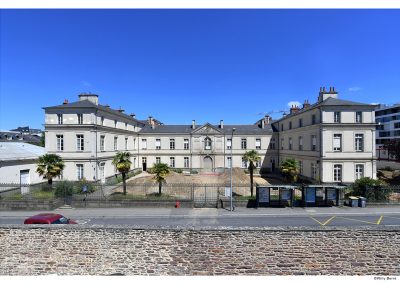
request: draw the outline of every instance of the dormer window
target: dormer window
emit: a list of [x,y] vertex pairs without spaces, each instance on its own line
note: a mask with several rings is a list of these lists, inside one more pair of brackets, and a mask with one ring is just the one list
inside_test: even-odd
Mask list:
[[212,142],[210,138],[208,137],[206,137],[204,141],[204,149],[207,150],[211,150],[212,148]]
[[61,114],[57,114],[58,120],[58,124],[63,124],[63,115]]
[[78,124],[83,124],[83,114],[77,114],[78,120]]

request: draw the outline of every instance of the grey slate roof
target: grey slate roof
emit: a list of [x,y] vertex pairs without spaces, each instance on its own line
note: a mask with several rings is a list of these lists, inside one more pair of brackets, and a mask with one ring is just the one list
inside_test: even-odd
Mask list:
[[120,116],[138,123],[143,125],[144,123],[126,114],[112,108],[101,105],[97,105],[94,103],[88,100],[81,100],[83,101],[78,101],[61,105],[49,107],[43,107],[43,109],[48,110],[66,109],[73,108],[92,108],[111,113],[115,115]]
[[339,99],[331,97],[330,97],[325,100],[321,102],[318,102],[305,109],[301,109],[293,114],[289,114],[273,122],[273,123],[278,122],[289,117],[291,117],[309,110],[312,109],[322,106],[358,106],[367,107],[371,108],[371,110],[375,109],[375,105],[368,104]]
[[[205,125],[200,125],[193,129],[191,125],[159,125],[152,129],[150,125],[146,125],[139,133],[144,133],[148,134],[155,133],[166,134],[170,133],[179,134],[189,134],[194,132]],[[271,125],[266,125],[264,130],[257,125],[250,124],[252,125],[225,125],[222,129],[217,125],[210,125],[217,129],[223,134],[232,134],[232,128],[236,128],[234,134],[249,134],[247,135],[256,134],[267,134],[272,133]]]

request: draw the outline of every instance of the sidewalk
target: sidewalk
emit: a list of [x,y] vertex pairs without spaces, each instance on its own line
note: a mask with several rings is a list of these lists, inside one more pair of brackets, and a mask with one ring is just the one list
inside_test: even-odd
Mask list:
[[347,207],[331,207],[283,208],[260,208],[256,209],[248,208],[237,208],[232,212],[225,209],[203,208],[113,208],[90,208],[86,209],[82,208],[62,209],[56,209],[52,211],[0,211],[0,217],[22,217],[29,216],[44,212],[54,212],[66,215],[71,218],[77,216],[81,217],[83,216],[92,218],[97,217],[158,217],[162,218],[169,217],[180,217],[184,218],[201,217],[229,217],[274,216],[295,216],[338,215],[373,215],[392,214],[396,215],[400,214],[400,206],[395,207],[373,207],[369,208]]

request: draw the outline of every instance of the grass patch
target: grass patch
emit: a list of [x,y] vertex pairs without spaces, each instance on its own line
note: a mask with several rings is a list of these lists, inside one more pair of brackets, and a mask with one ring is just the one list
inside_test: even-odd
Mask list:
[[23,199],[23,195],[20,193],[13,193],[15,194],[11,194],[4,197],[5,200],[21,200]]
[[55,197],[54,192],[55,191],[37,191],[32,193],[32,197],[36,199],[53,199]]

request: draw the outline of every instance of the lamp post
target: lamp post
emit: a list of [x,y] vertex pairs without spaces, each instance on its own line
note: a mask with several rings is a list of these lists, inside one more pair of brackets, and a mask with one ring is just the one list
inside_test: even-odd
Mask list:
[[232,128],[231,143],[230,164],[230,211],[233,211],[233,196],[232,179],[232,175],[233,159],[232,155],[233,143],[233,134],[236,129],[237,128]]

